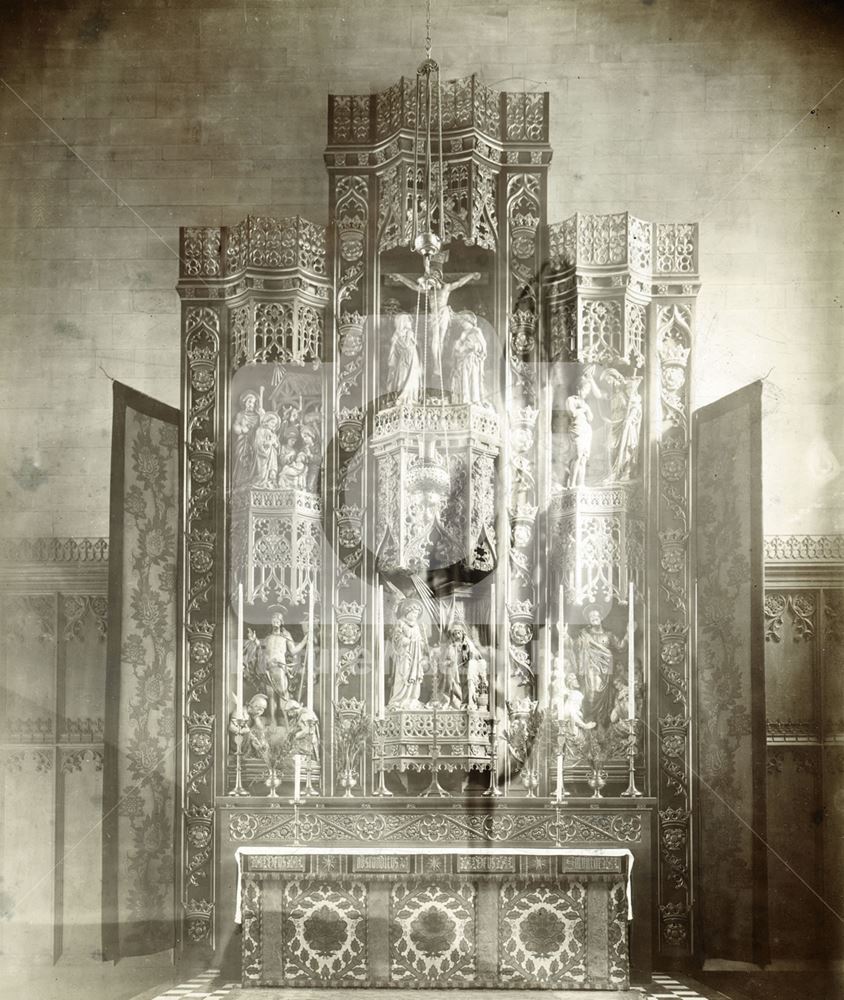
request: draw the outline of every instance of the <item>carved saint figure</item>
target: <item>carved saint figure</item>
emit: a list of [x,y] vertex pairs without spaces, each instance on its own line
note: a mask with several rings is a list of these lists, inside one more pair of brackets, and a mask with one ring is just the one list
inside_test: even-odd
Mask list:
[[480,650],[471,637],[467,629],[463,623],[457,622],[449,629],[450,646],[459,663],[459,669],[465,671],[466,681],[466,704],[469,709],[475,711],[479,710],[481,706],[480,695],[488,689],[488,667],[487,662]]
[[284,433],[278,461],[279,466],[277,479],[279,488],[294,489],[304,489],[308,468],[307,464],[308,458],[306,447],[300,443],[300,434],[296,427],[288,426]]
[[315,712],[305,707],[301,707],[292,736],[294,747],[294,752],[310,757],[313,761],[319,761],[320,757],[319,746],[320,741],[319,730],[319,721]]
[[597,727],[594,721],[587,722],[583,715],[583,708],[584,696],[575,673],[569,672],[565,677],[563,710],[562,717],[569,727],[572,734],[576,734],[578,729],[588,730]]
[[303,706],[290,695],[290,674],[294,666],[293,657],[303,649],[309,639],[306,634],[298,644],[284,625],[281,613],[274,613],[271,619],[272,632],[262,640],[258,640],[254,630],[250,629],[247,636],[246,651],[247,663],[254,667],[264,690],[268,704],[270,720],[275,726],[278,711],[294,711],[298,714]]
[[416,336],[411,315],[401,312],[394,317],[394,327],[389,354],[387,387],[388,391],[397,393],[396,403],[411,403],[419,397],[422,385],[422,373],[417,348]]
[[454,345],[451,381],[452,400],[456,403],[481,403],[484,399],[484,370],[487,352],[486,341],[477,323],[477,319],[474,313],[466,312],[459,315],[460,334]]
[[620,679],[615,681],[616,697],[610,716],[610,723],[615,723],[627,720],[628,714],[629,689],[627,684]]
[[637,462],[643,409],[643,403],[640,391],[642,376],[635,376],[624,381],[625,391],[615,393],[613,398],[620,397],[617,406],[619,412],[614,414],[611,430],[611,447],[612,461],[609,479],[613,481],[626,480],[630,478]]
[[393,628],[391,641],[392,651],[393,684],[391,697],[387,707],[391,709],[410,709],[421,708],[420,695],[425,668],[429,655],[427,639],[424,629],[419,623],[423,610],[422,602],[414,598],[406,598],[400,604],[398,610],[398,620]]
[[271,488],[276,486],[278,473],[279,443],[277,434],[281,421],[277,413],[273,412],[263,412],[254,435],[255,471],[253,483],[257,487]]
[[253,464],[253,443],[252,439],[260,420],[260,414],[257,409],[258,395],[251,389],[243,392],[239,399],[241,407],[235,417],[233,425],[233,434],[234,438],[233,447],[234,458],[233,465],[233,479],[236,485],[244,484],[248,482]]
[[613,635],[603,628],[600,611],[594,605],[586,609],[587,626],[580,630],[576,643],[577,672],[584,696],[583,710],[586,717],[597,722],[605,722],[609,719],[614,695],[613,685],[614,651],[621,649],[623,644]]
[[586,468],[591,453],[592,435],[592,411],[587,401],[589,390],[589,380],[583,377],[578,381],[577,392],[567,398],[565,406],[569,419],[568,432],[572,454],[569,464],[567,485],[571,488],[585,484]]
[[[431,355],[434,366],[439,370],[441,365],[442,351],[452,318],[453,311],[449,304],[449,298],[453,291],[481,278],[481,274],[477,272],[471,273],[449,282],[444,281],[441,269],[433,268],[423,281],[428,290],[430,314],[433,320],[431,338]],[[421,287],[417,281],[413,281],[400,274],[392,274],[390,278],[415,291],[419,291]]]

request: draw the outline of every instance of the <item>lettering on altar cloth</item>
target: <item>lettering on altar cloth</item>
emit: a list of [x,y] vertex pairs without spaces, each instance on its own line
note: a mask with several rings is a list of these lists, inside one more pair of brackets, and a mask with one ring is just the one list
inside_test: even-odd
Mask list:
[[491,873],[495,872],[504,873],[516,873],[516,862],[514,856],[500,855],[466,855],[457,857],[457,872],[462,873]]
[[622,871],[622,857],[587,856],[583,857],[560,857],[560,873],[575,873],[608,872],[617,873]]
[[410,874],[410,856],[384,855],[377,855],[353,856],[353,872],[358,873],[368,872],[373,873],[395,873]]

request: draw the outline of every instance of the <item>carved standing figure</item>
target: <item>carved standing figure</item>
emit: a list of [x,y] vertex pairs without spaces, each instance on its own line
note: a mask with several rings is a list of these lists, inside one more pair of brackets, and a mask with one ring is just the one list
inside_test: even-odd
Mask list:
[[[423,280],[428,289],[429,301],[429,312],[433,319],[431,335],[431,357],[436,368],[440,371],[443,345],[446,339],[453,314],[449,301],[450,296],[453,291],[481,278],[481,274],[477,271],[450,282],[445,281],[441,270],[433,268],[427,278]],[[403,274],[392,274],[391,279],[414,291],[420,290],[419,282],[408,279]]]
[[394,329],[391,342],[388,364],[387,390],[397,394],[396,403],[411,403],[419,397],[422,386],[422,373],[417,348],[416,336],[411,316],[403,312],[397,314],[394,319]]
[[470,312],[459,314],[460,333],[453,350],[453,365],[451,379],[452,400],[456,403],[481,403],[484,399],[484,373],[487,351],[486,341],[478,325],[476,316]]
[[623,393],[621,405],[622,411],[618,419],[613,421],[611,437],[612,461],[610,479],[616,481],[629,479],[637,463],[641,427],[643,412],[643,403],[640,391],[642,376],[635,376],[626,380],[626,392]]
[[586,470],[591,451],[592,437],[592,411],[587,402],[589,387],[589,380],[583,377],[578,381],[577,392],[567,398],[565,406],[569,419],[568,433],[573,454],[569,464],[567,485],[571,488],[585,484]]
[[449,632],[451,647],[456,655],[460,668],[465,670],[466,682],[466,705],[471,710],[478,710],[480,706],[480,695],[487,690],[488,680],[488,668],[486,660],[462,623],[454,623]]
[[613,678],[614,662],[613,651],[621,649],[623,645],[615,636],[604,629],[598,607],[592,606],[586,610],[587,627],[582,628],[577,638],[576,651],[577,671],[584,697],[584,715],[591,720],[606,724],[609,719],[614,698]]
[[233,424],[233,456],[233,480],[235,485],[248,484],[253,464],[253,437],[260,420],[260,414],[257,408],[258,396],[256,392],[250,389],[243,392],[239,400],[241,407],[235,417]]
[[246,644],[247,662],[255,669],[267,699],[271,724],[276,725],[278,711],[299,711],[303,706],[290,695],[290,673],[294,666],[293,657],[303,649],[308,640],[307,634],[297,643],[284,625],[282,614],[276,612],[271,619],[272,632],[260,641],[253,630],[249,630]]
[[572,735],[576,735],[578,729],[589,730],[596,727],[596,723],[592,721],[587,722],[583,715],[584,694],[581,690],[577,677],[572,671],[566,674],[564,690],[563,719],[568,725]]
[[427,639],[424,629],[420,624],[423,607],[422,603],[414,598],[406,598],[400,604],[398,610],[398,619],[393,628],[391,640],[392,652],[393,686],[388,708],[393,709],[410,709],[421,708],[420,695],[425,668],[429,655]]
[[279,451],[280,447],[277,433],[281,422],[277,412],[263,412],[254,436],[254,472],[253,485],[260,487],[269,488],[275,487],[277,482]]

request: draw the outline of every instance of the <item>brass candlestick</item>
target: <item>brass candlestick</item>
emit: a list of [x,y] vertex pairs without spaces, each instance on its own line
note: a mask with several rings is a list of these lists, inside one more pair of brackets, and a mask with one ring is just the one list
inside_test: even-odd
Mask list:
[[394,794],[386,787],[385,778],[385,755],[386,718],[375,719],[375,730],[377,750],[375,755],[378,760],[380,765],[377,769],[379,774],[378,785],[373,791],[374,796],[390,797]]
[[490,769],[490,782],[489,786],[483,793],[484,797],[500,797],[504,794],[498,786],[497,771],[498,747],[498,722],[496,718],[492,716],[491,723]]
[[242,708],[234,711],[231,715],[229,725],[229,732],[233,734],[235,749],[235,781],[234,786],[229,792],[229,796],[245,796],[249,794],[242,784],[242,767],[243,745],[244,739],[249,732],[248,715]]
[[635,779],[635,763],[637,739],[637,725],[639,720],[631,719],[628,722],[627,752],[629,781],[626,790],[621,793],[622,797],[642,797],[643,793],[636,788]]

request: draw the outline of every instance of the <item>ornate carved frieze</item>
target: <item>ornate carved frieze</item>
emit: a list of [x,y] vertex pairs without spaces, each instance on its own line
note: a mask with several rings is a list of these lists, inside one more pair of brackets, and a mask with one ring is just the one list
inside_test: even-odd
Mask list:
[[765,537],[765,559],[770,562],[817,561],[844,562],[844,535],[774,535]]
[[[487,87],[475,76],[446,81],[441,86],[442,125],[444,133],[474,129],[490,140],[499,142],[546,143],[548,139],[548,99],[545,93],[501,93]],[[416,96],[414,80],[402,77],[399,82],[382,92],[370,95],[331,95],[329,99],[330,141],[332,146],[347,146],[382,145],[403,136],[411,136],[416,126]]]
[[374,841],[388,843],[516,843],[623,845],[639,843],[642,837],[642,818],[635,812],[561,810],[494,814],[487,812],[419,812],[414,814],[381,812],[325,812],[301,808],[297,822],[290,809],[266,811],[239,810],[228,815],[228,842],[235,844],[258,842],[292,842],[296,834],[302,843],[370,843]]
[[12,563],[104,563],[108,561],[109,539],[100,537],[39,537],[18,539],[10,538],[0,538],[0,561]]

